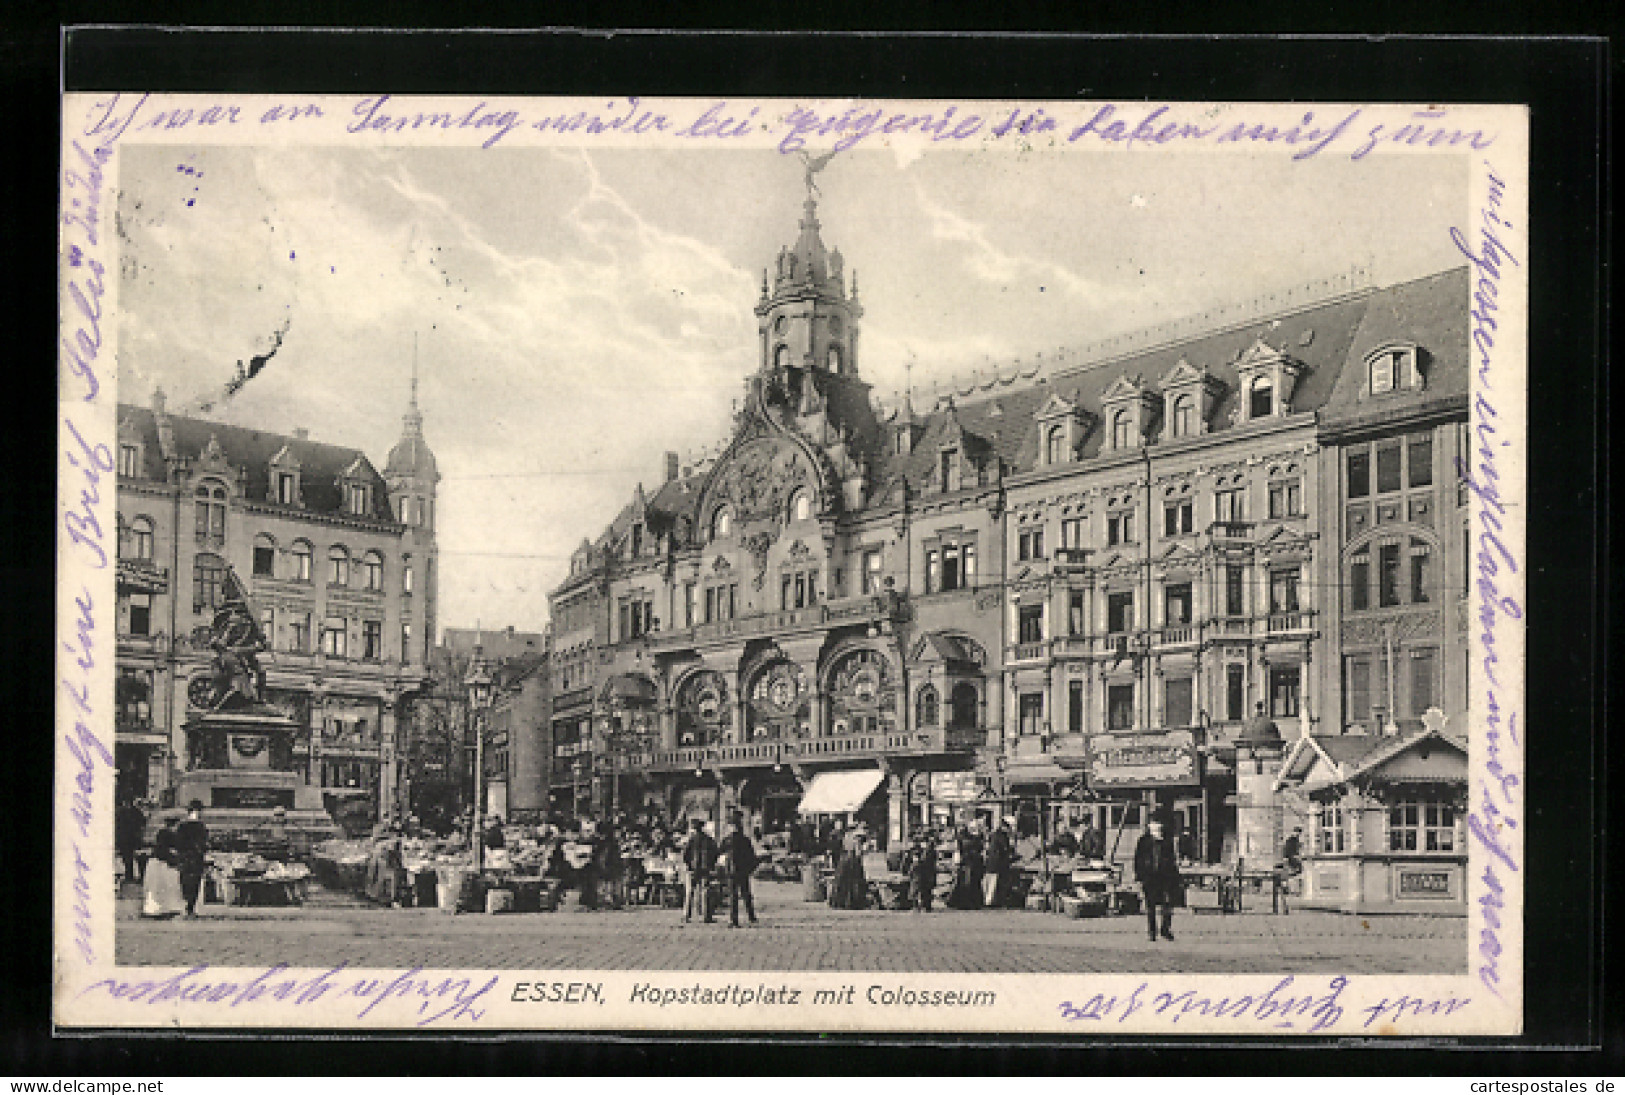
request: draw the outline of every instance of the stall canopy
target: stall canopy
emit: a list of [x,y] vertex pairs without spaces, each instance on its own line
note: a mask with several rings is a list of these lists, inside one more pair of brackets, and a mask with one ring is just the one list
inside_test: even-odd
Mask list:
[[862,769],[858,770],[816,773],[799,806],[799,813],[806,814],[852,813],[859,810],[884,779],[884,773],[878,769]]

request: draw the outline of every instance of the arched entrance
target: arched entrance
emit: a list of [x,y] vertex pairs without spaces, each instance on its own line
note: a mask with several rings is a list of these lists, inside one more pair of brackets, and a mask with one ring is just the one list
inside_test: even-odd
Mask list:
[[680,748],[705,747],[725,741],[732,724],[731,704],[727,679],[720,673],[713,670],[699,670],[682,681],[677,689],[675,706],[677,743]]
[[869,648],[858,648],[837,656],[831,664],[826,677],[829,700],[827,730],[830,734],[890,732],[896,729],[898,676],[885,653]]
[[752,673],[746,688],[746,725],[743,740],[750,741],[791,739],[807,736],[810,724],[811,692],[808,676],[801,666],[781,656],[772,658]]

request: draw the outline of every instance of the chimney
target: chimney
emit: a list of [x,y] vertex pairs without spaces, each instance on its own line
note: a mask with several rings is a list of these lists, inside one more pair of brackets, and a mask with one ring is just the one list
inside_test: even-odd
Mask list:
[[674,481],[678,478],[680,465],[678,452],[668,450],[664,455],[665,474],[664,481],[669,483]]
[[309,436],[309,432],[307,428],[301,427],[296,427],[293,431],[294,438],[300,440],[308,440]]

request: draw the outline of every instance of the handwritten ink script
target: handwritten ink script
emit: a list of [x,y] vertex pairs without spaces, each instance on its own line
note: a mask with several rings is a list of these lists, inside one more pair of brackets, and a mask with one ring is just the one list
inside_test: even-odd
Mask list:
[[308,978],[290,975],[288,965],[278,964],[253,977],[205,977],[211,967],[202,964],[163,979],[102,979],[90,985],[78,995],[96,994],[127,1005],[153,1008],[166,1004],[180,1004],[227,1010],[257,1003],[295,1008],[308,1007],[321,1000],[355,1002],[354,1017],[363,1020],[382,1007],[386,1011],[415,1003],[414,1024],[422,1028],[438,1022],[479,1022],[487,1008],[474,1006],[498,983],[495,974],[477,987],[471,978],[421,976],[423,967],[377,976],[347,976],[343,964]]
[[[1299,988],[1294,977],[1286,976],[1262,994],[1225,994],[1178,987],[1155,991],[1143,981],[1127,996],[1096,994],[1079,1003],[1064,1000],[1058,1007],[1063,1018],[1069,1022],[1124,1023],[1134,1016],[1159,1018],[1175,1026],[1187,1017],[1234,1020],[1265,1030],[1287,1030],[1311,1033],[1335,1033],[1348,1011],[1341,999],[1349,981],[1339,974],[1326,982],[1324,988]],[[1354,1009],[1349,1018],[1365,1030],[1382,1021],[1392,1026],[1408,1017],[1451,1015],[1471,1004],[1470,997],[1427,998],[1403,995]]]
[[1477,977],[1493,993],[1500,996],[1500,960],[1505,949],[1501,937],[1506,901],[1506,875],[1519,873],[1520,865],[1509,838],[1519,828],[1522,812],[1520,765],[1509,759],[1509,751],[1521,751],[1517,712],[1504,708],[1497,626],[1502,619],[1521,621],[1523,604],[1504,587],[1520,573],[1519,561],[1506,544],[1507,504],[1502,495],[1499,457],[1512,441],[1501,433],[1496,384],[1497,339],[1502,319],[1500,295],[1505,267],[1521,265],[1507,242],[1516,227],[1502,216],[1507,186],[1491,162],[1485,160],[1487,193],[1474,238],[1453,227],[1450,238],[1472,265],[1473,290],[1469,318],[1477,384],[1471,412],[1473,441],[1469,458],[1458,460],[1458,470],[1473,499],[1472,521],[1478,533],[1471,563],[1477,574],[1472,586],[1482,654],[1477,667],[1485,714],[1485,746],[1467,824],[1470,835],[1488,853],[1481,878],[1485,890],[1479,901],[1483,925],[1475,955]]
[[573,107],[554,113],[531,113],[508,104],[493,105],[487,100],[398,103],[388,94],[351,100],[346,111],[311,102],[280,102],[253,111],[230,101],[143,111],[146,99],[121,115],[118,95],[102,109],[107,118],[99,131],[121,134],[246,127],[289,128],[338,124],[353,137],[423,134],[465,137],[486,150],[523,131],[590,138],[661,135],[683,141],[726,141],[765,136],[784,154],[799,153],[815,140],[840,153],[864,143],[908,141],[955,145],[973,141],[1046,139],[1069,145],[1097,144],[1136,148],[1240,145],[1288,150],[1295,161],[1336,153],[1359,161],[1381,147],[1468,148],[1480,152],[1494,145],[1498,134],[1481,128],[1454,125],[1447,107],[1411,111],[1401,120],[1373,121],[1369,107],[1323,113],[1309,109],[1285,124],[1269,118],[1239,116],[1187,104],[1085,104],[1070,118],[1040,107],[1009,108],[947,103],[923,111],[882,103],[857,103],[826,111],[809,106],[790,106],[776,115],[759,105],[714,101],[701,105],[680,102],[653,106],[636,96],[604,100],[595,110]]

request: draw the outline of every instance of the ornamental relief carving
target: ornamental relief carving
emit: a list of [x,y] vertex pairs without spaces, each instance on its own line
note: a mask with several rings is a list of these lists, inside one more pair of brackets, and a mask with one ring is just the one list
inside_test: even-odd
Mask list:
[[1345,621],[1342,628],[1342,641],[1345,646],[1382,644],[1387,639],[1390,627],[1394,641],[1401,642],[1418,639],[1434,639],[1441,631],[1439,612],[1431,609],[1368,619]]
[[715,498],[733,501],[741,520],[778,517],[782,515],[793,491],[798,487],[815,479],[801,454],[788,444],[769,441],[753,443],[740,450],[715,491]]

